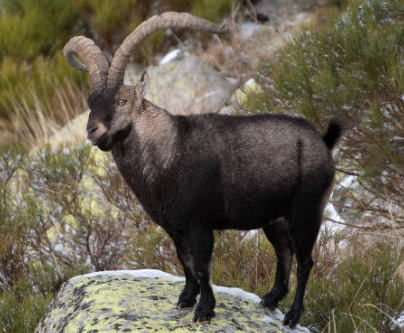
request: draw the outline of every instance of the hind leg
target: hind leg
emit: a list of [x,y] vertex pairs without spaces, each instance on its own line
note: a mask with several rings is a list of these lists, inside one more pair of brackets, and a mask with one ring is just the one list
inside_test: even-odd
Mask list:
[[293,255],[293,251],[289,236],[288,223],[283,219],[275,222],[263,228],[264,231],[268,239],[274,247],[277,258],[277,265],[275,281],[274,285],[270,292],[264,296],[261,302],[262,306],[272,309],[276,308],[281,300],[285,298],[288,292],[289,281],[292,264]]
[[293,208],[289,218],[289,230],[292,245],[296,256],[297,264],[297,285],[295,297],[292,306],[285,316],[284,320],[284,324],[292,328],[296,326],[304,309],[304,296],[311,269],[313,265],[312,255],[312,251],[319,232],[322,218],[323,209],[322,200],[311,200],[307,197],[300,200]]

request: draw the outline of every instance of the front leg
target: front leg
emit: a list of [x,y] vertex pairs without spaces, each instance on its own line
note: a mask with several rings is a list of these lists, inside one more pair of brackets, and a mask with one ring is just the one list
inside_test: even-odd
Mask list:
[[184,273],[186,279],[186,283],[184,288],[179,297],[177,305],[177,309],[185,309],[192,308],[196,302],[196,296],[199,294],[200,290],[199,282],[194,269],[194,259],[192,255],[190,243],[188,237],[185,235],[171,235],[172,238],[176,247],[177,255],[183,267]]
[[215,316],[214,310],[215,304],[215,300],[212,288],[210,284],[210,266],[214,240],[213,231],[205,229],[202,225],[194,224],[189,232],[189,234],[194,262],[194,270],[198,278],[201,291],[201,296],[198,304],[196,308],[193,320],[195,322],[201,323],[208,322]]

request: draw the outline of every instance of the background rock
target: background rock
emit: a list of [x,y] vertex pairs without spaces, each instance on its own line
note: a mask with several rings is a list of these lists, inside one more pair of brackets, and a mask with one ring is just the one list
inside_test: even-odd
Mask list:
[[[67,333],[74,332],[87,333],[120,331],[119,332],[219,332],[227,333],[238,332],[261,332],[274,333],[291,331],[282,325],[283,316],[279,310],[270,311],[259,306],[260,297],[237,288],[214,287],[217,303],[215,311],[217,315],[210,324],[201,325],[192,323],[193,310],[177,310],[175,306],[179,295],[184,285],[184,279],[156,270],[139,270],[137,271],[120,271],[95,273],[73,278],[64,284],[54,300],[49,306],[46,314],[37,327],[34,333]],[[293,332],[310,332],[305,328],[299,327]]]
[[[155,104],[169,111],[174,114],[190,114],[199,113],[216,112],[220,110],[229,98],[233,89],[233,85],[218,71],[211,66],[203,62],[193,55],[181,54],[171,61],[155,67],[148,67],[147,71],[150,77],[150,85],[146,94],[146,98]],[[130,85],[135,85],[142,71],[136,71],[134,66],[129,65],[125,74],[125,84]]]

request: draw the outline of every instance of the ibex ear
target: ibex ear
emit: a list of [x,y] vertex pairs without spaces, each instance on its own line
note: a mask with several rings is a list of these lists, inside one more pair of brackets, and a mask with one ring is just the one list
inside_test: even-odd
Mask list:
[[134,88],[135,90],[136,95],[139,99],[143,99],[145,95],[149,85],[149,76],[147,72],[145,71],[144,71],[139,82],[138,82]]

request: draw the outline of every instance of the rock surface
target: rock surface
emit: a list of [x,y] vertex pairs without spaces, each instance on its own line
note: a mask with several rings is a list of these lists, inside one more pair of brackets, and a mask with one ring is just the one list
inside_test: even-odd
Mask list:
[[299,327],[292,331],[283,326],[281,322],[283,316],[280,311],[270,311],[259,306],[260,297],[236,288],[213,287],[217,302],[215,311],[217,315],[210,324],[196,324],[192,322],[193,310],[176,310],[177,298],[184,285],[184,279],[156,270],[131,271],[102,272],[75,277],[64,284],[54,300],[49,306],[46,314],[37,327],[35,333],[51,333],[142,332],[220,332],[224,333],[241,332],[265,332],[269,333],[290,332],[309,332],[306,328]]

